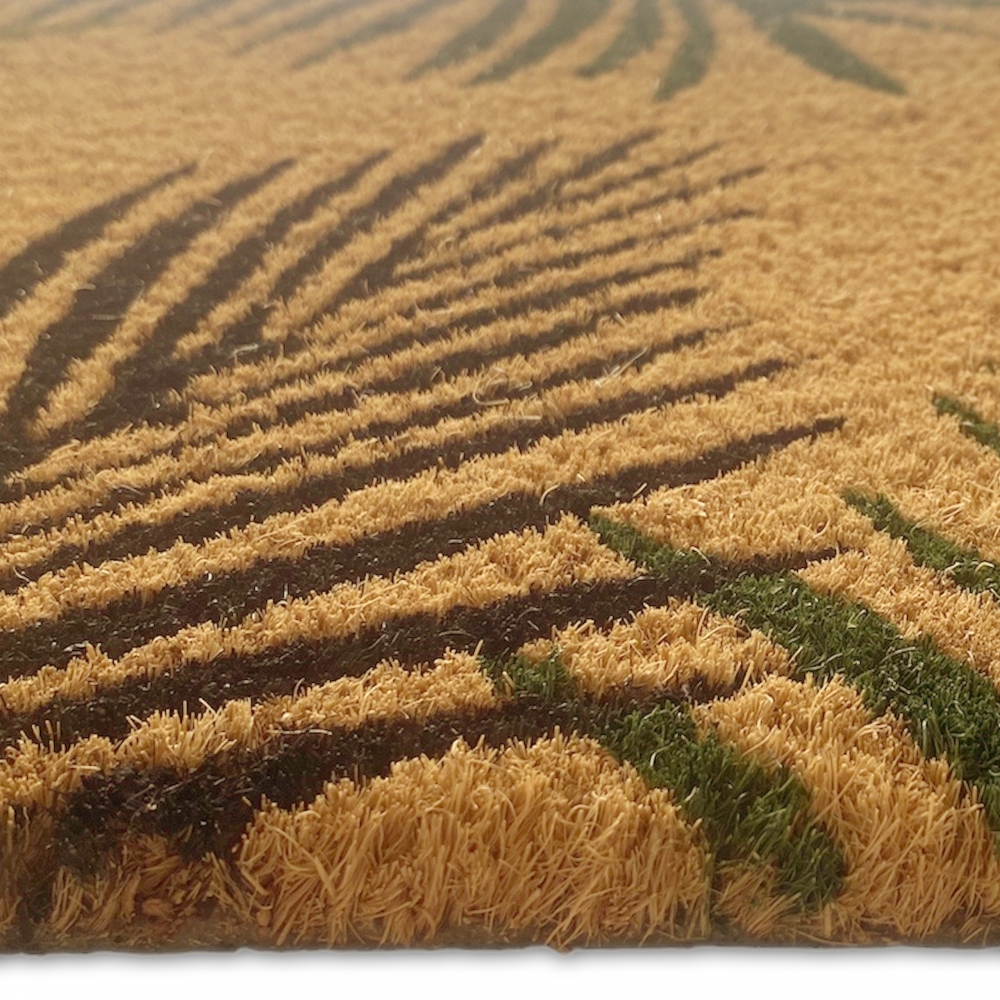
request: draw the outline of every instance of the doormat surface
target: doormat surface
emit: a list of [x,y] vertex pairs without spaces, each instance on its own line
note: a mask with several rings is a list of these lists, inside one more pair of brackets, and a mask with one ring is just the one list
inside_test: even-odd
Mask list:
[[1000,4],[981,0],[6,0],[0,25],[0,950],[254,946],[596,945],[719,942],[994,942],[1000,905]]

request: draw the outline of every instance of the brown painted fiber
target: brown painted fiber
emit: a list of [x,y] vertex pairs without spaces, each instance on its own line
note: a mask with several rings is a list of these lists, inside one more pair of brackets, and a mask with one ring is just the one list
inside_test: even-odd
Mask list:
[[1000,721],[1000,5],[967,0],[8,0],[0,19],[0,951],[547,943],[558,948],[605,944],[995,942],[1000,922],[1000,739],[970,743],[962,712]]

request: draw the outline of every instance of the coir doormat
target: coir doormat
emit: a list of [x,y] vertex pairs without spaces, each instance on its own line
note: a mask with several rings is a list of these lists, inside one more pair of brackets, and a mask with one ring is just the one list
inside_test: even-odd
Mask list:
[[551,944],[993,942],[1000,911],[1000,4],[980,0],[6,0],[0,15],[0,948],[8,950]]

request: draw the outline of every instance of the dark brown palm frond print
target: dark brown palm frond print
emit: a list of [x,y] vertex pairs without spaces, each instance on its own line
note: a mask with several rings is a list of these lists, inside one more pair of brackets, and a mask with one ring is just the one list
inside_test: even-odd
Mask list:
[[[337,59],[339,55],[391,36],[408,34],[416,41],[425,22],[447,8],[458,7],[468,16],[466,25],[436,50],[417,55],[405,78],[412,81],[438,71],[459,72],[464,64],[493,52],[497,55],[479,71],[461,82],[467,85],[497,84],[542,62],[589,32],[607,32],[607,43],[591,61],[578,67],[577,76],[589,80],[611,72],[625,71],[638,56],[665,48],[669,54],[654,98],[662,102],[699,83],[716,62],[716,33],[711,3],[704,0],[632,0],[631,10],[615,32],[608,29],[612,0],[564,0],[555,6],[548,21],[504,53],[507,40],[532,11],[534,0],[478,0],[474,5],[457,0],[331,0],[303,11],[304,0],[267,0],[229,17],[235,0],[180,1],[160,23],[159,31],[183,30],[210,19],[230,32],[243,33],[233,50],[235,57],[279,45],[286,39],[307,39],[315,32],[333,32],[325,43],[290,63],[291,70],[304,70]],[[736,5],[771,42],[822,75],[891,95],[905,95],[906,84],[862,57],[819,26],[822,21],[859,20],[878,27],[896,24],[923,31],[964,32],[971,30],[921,14],[922,0],[888,0],[900,13],[887,13],[884,7],[865,0],[718,0]],[[74,20],[74,10],[83,0],[48,0],[0,26],[0,36],[19,37],[46,30],[78,32],[125,21],[152,0],[110,0]],[[997,7],[997,0],[949,0],[954,7],[973,10]],[[666,37],[663,18],[671,9],[683,27],[679,37]],[[341,21],[365,13],[361,23],[338,31]],[[257,23],[269,20],[272,26],[262,33]]]

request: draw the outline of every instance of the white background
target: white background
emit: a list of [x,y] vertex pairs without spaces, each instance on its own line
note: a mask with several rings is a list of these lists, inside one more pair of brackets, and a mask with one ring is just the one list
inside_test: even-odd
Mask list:
[[414,951],[191,954],[159,956],[93,954],[87,955],[0,956],[0,996],[5,1000],[87,1000],[91,998],[141,1000],[196,1000],[247,1000],[260,995],[272,1000],[324,998],[414,1000],[525,1000],[536,997],[548,1000],[670,1000],[696,997],[700,1000],[766,1000],[787,996],[802,1000],[859,1000],[871,996],[883,1000],[967,1000],[1000,997],[1000,950],[892,947],[875,949],[787,949],[700,947],[688,949],[577,951],[564,956],[543,948],[501,952]]

